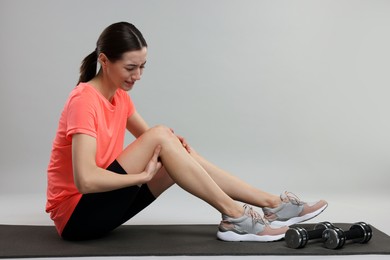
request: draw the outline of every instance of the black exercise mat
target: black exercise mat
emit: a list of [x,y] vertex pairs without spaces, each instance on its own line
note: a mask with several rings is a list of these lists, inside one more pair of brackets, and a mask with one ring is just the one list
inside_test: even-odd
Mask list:
[[[227,242],[221,241],[216,238],[217,225],[123,225],[104,238],[87,241],[71,242],[62,240],[57,234],[53,226],[32,226],[10,225],[0,225],[0,258],[54,257],[114,256],[159,256],[190,255],[194,256],[207,255],[211,256],[216,255],[345,255],[368,254],[390,254],[390,237],[373,227],[373,238],[366,244],[347,243],[343,248],[336,250],[324,248],[321,243],[310,241],[303,249],[292,249],[287,247],[284,240],[276,242]],[[352,224],[335,224],[346,231]],[[313,228],[314,224],[301,224],[300,226],[309,230]]]

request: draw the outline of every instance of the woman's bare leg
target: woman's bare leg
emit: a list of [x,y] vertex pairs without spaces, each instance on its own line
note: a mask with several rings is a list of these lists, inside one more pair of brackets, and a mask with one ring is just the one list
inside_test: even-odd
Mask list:
[[[243,215],[243,208],[239,205],[220,188],[201,165],[183,148],[180,142],[170,129],[162,126],[158,126],[150,129],[125,149],[117,159],[118,161],[128,174],[137,174],[143,171],[146,165],[149,161],[157,145],[161,145],[162,149],[160,153],[160,157],[166,171],[172,180],[185,190],[208,203],[223,214],[235,218],[239,217]],[[163,185],[157,185],[153,190],[153,183],[149,185],[152,191],[158,194],[166,187],[172,184],[164,175],[164,172],[160,171],[160,177],[167,182]],[[158,188],[160,191],[156,190]]]
[[199,164],[203,167],[222,190],[233,199],[246,203],[260,207],[277,207],[281,202],[280,197],[266,192],[256,188],[243,181],[220,168],[211,163],[201,156],[195,151],[192,148],[191,154]]
[[150,180],[147,184],[151,192],[156,198],[160,196],[160,195],[174,184],[175,184],[175,181],[170,177],[168,173],[164,167],[162,167],[152,180]]
[[[322,200],[310,203],[302,202],[302,204],[292,204],[288,193],[284,194],[284,198],[275,195],[265,192],[254,187],[233,176],[227,172],[221,169],[209,162],[194,151],[190,153],[202,166],[222,189],[225,192],[233,199],[263,208],[264,214],[268,220],[273,221],[279,225],[290,225],[305,221],[314,217],[321,213],[328,205],[326,201]],[[289,216],[288,219],[278,219],[277,213]],[[291,210],[291,207],[284,207],[285,203],[289,203],[295,206],[297,210]],[[278,211],[272,211],[272,208],[278,208]],[[294,194],[290,195],[290,197],[294,198]],[[294,201],[300,200],[295,197]]]

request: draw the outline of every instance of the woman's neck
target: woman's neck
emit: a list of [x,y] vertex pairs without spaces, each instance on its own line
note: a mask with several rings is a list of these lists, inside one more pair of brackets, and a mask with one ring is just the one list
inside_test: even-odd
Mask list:
[[100,72],[92,79],[92,80],[88,82],[91,85],[96,89],[110,102],[112,102],[113,96],[114,96],[117,89],[118,88],[113,88],[109,86],[111,86],[104,78]]

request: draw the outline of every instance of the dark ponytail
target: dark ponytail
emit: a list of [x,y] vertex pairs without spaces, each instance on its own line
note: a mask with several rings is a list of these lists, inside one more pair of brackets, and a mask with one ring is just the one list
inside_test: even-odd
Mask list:
[[94,78],[96,74],[97,66],[97,62],[98,54],[97,56],[97,51],[96,49],[86,57],[84,59],[80,68],[80,75],[79,79],[78,84],[81,82],[87,82]]
[[88,82],[96,76],[97,66],[97,60],[100,53],[104,53],[108,59],[113,62],[120,60],[124,52],[140,50],[145,47],[147,47],[147,44],[143,36],[139,30],[133,25],[129,23],[125,22],[118,22],[120,23],[115,23],[109,26],[103,31],[98,40],[96,49],[84,59],[80,68],[80,77],[78,83],[83,82]]

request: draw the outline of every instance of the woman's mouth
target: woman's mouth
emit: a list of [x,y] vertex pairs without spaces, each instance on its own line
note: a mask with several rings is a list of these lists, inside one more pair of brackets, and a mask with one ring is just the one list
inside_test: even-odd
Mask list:
[[133,81],[125,81],[124,84],[125,82],[125,87],[128,88],[132,88],[133,87],[135,82]]

